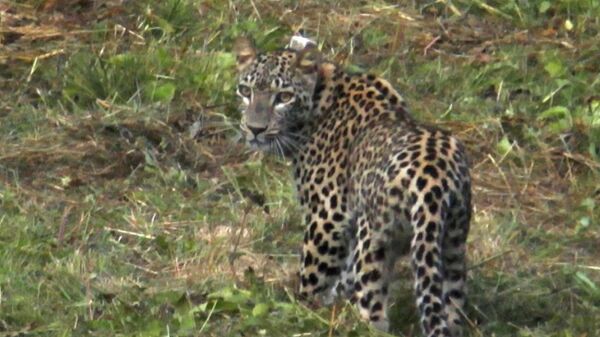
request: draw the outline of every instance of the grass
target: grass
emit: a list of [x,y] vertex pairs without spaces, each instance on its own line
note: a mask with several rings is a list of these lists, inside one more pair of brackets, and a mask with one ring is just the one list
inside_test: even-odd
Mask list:
[[[473,165],[475,215],[469,240],[469,336],[600,336],[600,116],[600,6],[594,1],[416,1],[400,4],[331,1],[275,2],[258,0],[232,2],[180,0],[130,2],[52,1],[29,0],[0,3],[0,336],[382,336],[361,322],[350,304],[341,302],[334,308],[310,308],[296,300],[298,253],[303,232],[287,163],[249,152],[235,141],[236,106],[232,43],[236,37],[247,33],[266,51],[285,45],[291,33],[300,27],[317,40],[325,56],[355,70],[367,70],[386,76],[404,94],[417,117],[453,131],[467,144]],[[401,277],[395,286],[391,315],[394,335],[419,335],[406,260],[397,266]]]

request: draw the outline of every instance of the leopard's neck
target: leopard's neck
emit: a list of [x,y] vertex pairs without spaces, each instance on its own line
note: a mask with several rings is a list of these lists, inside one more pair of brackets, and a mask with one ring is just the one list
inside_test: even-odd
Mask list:
[[292,156],[299,154],[301,149],[314,140],[321,128],[336,129],[341,125],[347,126],[345,130],[350,133],[349,138],[356,138],[375,123],[391,123],[400,127],[414,127],[415,123],[409,112],[405,102],[401,95],[397,92],[387,80],[368,74],[351,74],[344,71],[338,66],[331,63],[323,63],[318,70],[319,74],[312,98],[312,110],[309,119],[295,124],[291,128],[295,137],[296,147],[287,152]]

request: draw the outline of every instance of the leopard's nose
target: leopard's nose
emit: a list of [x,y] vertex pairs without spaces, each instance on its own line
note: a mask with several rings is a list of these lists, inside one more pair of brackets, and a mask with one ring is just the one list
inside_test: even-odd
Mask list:
[[248,128],[254,135],[256,137],[260,134],[267,130],[267,127],[253,127],[248,125]]

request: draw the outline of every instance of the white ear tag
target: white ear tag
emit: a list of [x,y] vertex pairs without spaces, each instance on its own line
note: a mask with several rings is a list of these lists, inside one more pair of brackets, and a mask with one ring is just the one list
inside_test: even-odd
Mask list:
[[294,35],[290,40],[289,44],[285,47],[291,49],[298,51],[303,50],[309,45],[315,45],[316,47],[316,43],[314,40],[304,37],[300,35]]

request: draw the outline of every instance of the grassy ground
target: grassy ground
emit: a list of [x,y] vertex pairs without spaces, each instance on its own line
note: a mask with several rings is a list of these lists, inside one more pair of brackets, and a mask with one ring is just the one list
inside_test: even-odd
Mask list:
[[[285,44],[292,32],[301,28],[318,40],[324,55],[353,69],[369,70],[390,79],[407,99],[417,117],[454,131],[468,146],[473,164],[475,212],[469,244],[469,336],[600,336],[600,40],[600,4],[594,0],[524,1],[406,1],[396,6],[383,1],[187,1],[0,0],[0,336],[382,336],[359,321],[350,304],[339,302],[335,308],[312,309],[295,300],[296,272],[302,229],[287,164],[249,152],[235,141],[236,100],[233,94],[234,76],[231,42],[241,34],[251,35],[262,49],[272,50]],[[394,335],[419,336],[407,262],[397,265],[403,281],[396,283],[391,313]]]

